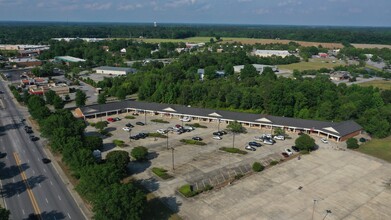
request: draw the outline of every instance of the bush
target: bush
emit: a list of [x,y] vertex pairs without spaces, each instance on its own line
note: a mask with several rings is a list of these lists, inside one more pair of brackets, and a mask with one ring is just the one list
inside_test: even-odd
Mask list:
[[124,145],[124,141],[116,139],[114,140],[113,141],[113,142],[116,146],[121,147],[125,146]]
[[263,171],[265,167],[260,163],[258,162],[254,162],[252,166],[253,171],[255,172],[259,172]]
[[148,149],[142,146],[138,146],[138,147],[133,148],[131,152],[131,156],[138,161],[142,161],[147,159],[148,151]]
[[167,136],[159,133],[150,133],[149,132],[148,137],[150,137],[165,138],[167,138]]
[[189,126],[197,128],[207,128],[207,126],[201,125],[199,123],[195,123],[193,124],[186,124],[184,125]]
[[168,172],[168,171],[162,168],[154,167],[153,166],[152,171],[153,173],[158,176],[164,180],[166,180],[172,178],[172,176],[166,173]]
[[222,148],[218,148],[221,150],[229,153],[236,153],[244,155],[248,153],[247,152],[239,149],[237,148],[221,147]]
[[151,120],[152,122],[161,123],[168,124],[170,122],[160,119],[153,119]]
[[236,175],[235,175],[234,179],[237,180],[241,179],[244,175],[242,174],[238,174]]
[[350,149],[357,149],[359,146],[357,139],[353,138],[349,138],[346,142],[347,144],[347,148]]
[[315,145],[315,140],[313,138],[306,134],[302,134],[302,135],[298,137],[295,141],[295,145],[301,150],[305,150],[310,151]]
[[197,195],[197,192],[193,191],[191,185],[187,184],[184,185],[179,188],[179,192],[186,197],[191,197]]
[[125,116],[125,119],[135,119],[135,117],[130,115],[129,116]]
[[202,190],[204,191],[208,191],[213,189],[213,186],[212,186],[208,184],[206,184],[204,189]]
[[200,141],[189,139],[181,139],[180,142],[187,144],[198,145],[202,146],[207,144],[205,143]]
[[280,162],[276,161],[271,161],[270,164],[270,166],[273,166],[278,164]]
[[92,127],[95,127],[96,125],[96,123],[92,122],[91,122],[88,124]]

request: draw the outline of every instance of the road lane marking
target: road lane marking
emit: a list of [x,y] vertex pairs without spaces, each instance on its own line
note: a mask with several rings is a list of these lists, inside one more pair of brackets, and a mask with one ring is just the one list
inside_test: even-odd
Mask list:
[[61,199],[59,195],[58,196],[58,197],[61,202]]
[[46,169],[44,169],[43,170],[46,174]]
[[15,159],[16,165],[18,166],[20,173],[21,176],[26,186],[26,190],[28,194],[33,207],[35,213],[39,220],[42,220],[41,213],[40,209],[33,193],[29,185],[27,180],[28,180],[24,171],[22,170],[21,165],[21,161],[19,157],[18,153],[14,152],[13,155]]
[[71,220],[71,217],[69,213],[68,214],[68,215]]
[[53,185],[52,181],[50,181],[50,184]]
[[23,215],[25,215],[25,212],[23,208],[22,211]]
[[45,199],[46,203],[48,203],[48,199],[46,197]]

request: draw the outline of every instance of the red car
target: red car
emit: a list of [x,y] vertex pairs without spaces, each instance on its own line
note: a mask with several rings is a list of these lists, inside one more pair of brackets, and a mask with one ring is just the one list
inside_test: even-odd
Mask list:
[[107,118],[107,121],[111,122],[115,122],[116,120],[113,118]]
[[283,157],[288,158],[289,156],[289,154],[285,152],[283,152],[281,153]]

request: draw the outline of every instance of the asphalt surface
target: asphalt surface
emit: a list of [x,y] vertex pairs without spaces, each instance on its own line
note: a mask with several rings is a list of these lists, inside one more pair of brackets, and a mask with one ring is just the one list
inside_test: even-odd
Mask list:
[[[2,156],[7,155],[0,159],[0,175],[2,187],[2,199],[4,200],[6,208],[11,211],[11,219],[28,219],[29,215],[33,213],[39,214],[42,219],[52,219],[56,220],[61,219],[86,219],[80,210],[75,201],[60,178],[58,173],[51,163],[45,164],[42,162],[42,158],[47,158],[40,140],[35,142],[31,141],[28,134],[24,130],[24,125],[29,125],[27,121],[23,122],[21,120],[25,117],[23,112],[13,102],[11,96],[3,83],[4,82],[0,82],[0,90],[5,93],[0,95],[0,149]],[[36,130],[34,136],[39,136]]]

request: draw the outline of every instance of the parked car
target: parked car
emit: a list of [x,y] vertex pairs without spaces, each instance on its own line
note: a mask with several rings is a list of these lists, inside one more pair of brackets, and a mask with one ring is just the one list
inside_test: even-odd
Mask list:
[[191,126],[184,126],[183,128],[186,130],[191,130],[189,131],[195,130],[195,128]]
[[224,134],[222,132],[218,131],[217,132],[213,132],[213,135],[218,136],[222,136]]
[[26,131],[25,129],[26,133],[30,134],[34,132],[33,131],[32,129],[26,129]]
[[132,128],[134,127],[135,126],[130,123],[128,123],[124,126],[131,128]]
[[135,136],[130,136],[129,138],[134,140],[138,140],[141,138],[137,135],[133,135]]
[[255,148],[251,146],[248,145],[244,148],[247,150],[252,151],[256,151],[256,148]]
[[33,136],[35,135],[30,135],[29,137],[31,141],[35,141],[39,140],[39,137]]
[[115,122],[116,120],[115,119],[110,117],[111,118],[107,118],[107,121],[110,122]]
[[299,147],[293,146],[291,147],[293,151],[298,152],[301,150],[298,148]]
[[265,139],[263,142],[265,144],[272,145],[275,143],[270,139]]
[[42,161],[44,164],[47,164],[51,162],[51,160],[47,158],[43,158]]
[[227,131],[223,130],[219,131],[224,135],[228,134],[227,133]]
[[139,133],[138,136],[143,139],[149,136],[148,133]]
[[263,146],[259,143],[255,142],[249,142],[248,145],[250,146],[259,147]]
[[3,152],[5,153],[0,152],[0,158],[3,158],[7,156],[7,153]]
[[162,134],[166,134],[168,131],[164,129],[159,129],[158,128],[157,133]]
[[25,127],[24,125],[24,129],[27,130],[32,129],[32,127],[26,125]]
[[115,117],[114,119],[115,121],[119,121],[122,120],[118,117]]
[[260,137],[265,138],[270,138],[271,139],[272,138],[272,134],[262,134],[262,136]]
[[285,151],[288,155],[292,155],[294,153],[288,148],[286,149],[285,150]]
[[282,152],[281,155],[286,158],[289,157],[289,154],[285,153],[287,152]]
[[222,140],[222,137],[220,136],[213,136],[212,138],[216,140]]
[[326,144],[328,144],[328,140],[324,138],[322,138],[321,141],[322,142]]
[[197,136],[192,138],[194,140],[200,141],[204,140],[200,137]]
[[140,122],[136,122],[136,125],[144,126],[145,124],[144,123],[139,121]]
[[189,122],[191,120],[190,117],[187,116],[180,119],[180,120],[184,122]]
[[255,141],[264,141],[264,139],[262,137],[256,136],[254,138]]
[[131,132],[131,128],[129,127],[123,127],[122,129],[125,131],[129,132],[130,130]]
[[139,114],[137,113],[132,113],[133,116],[139,116]]
[[278,136],[274,136],[274,139],[279,140],[285,140],[285,136],[281,135],[276,135]]

